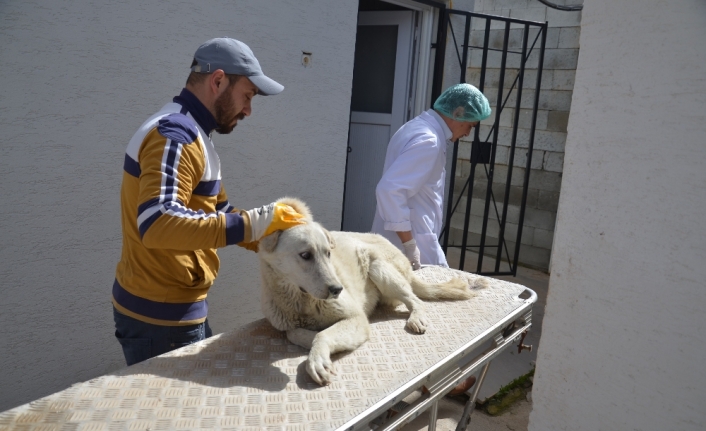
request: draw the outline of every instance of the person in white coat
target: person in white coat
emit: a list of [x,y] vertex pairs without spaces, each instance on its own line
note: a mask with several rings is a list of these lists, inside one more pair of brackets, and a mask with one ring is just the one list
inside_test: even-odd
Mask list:
[[487,98],[475,87],[469,84],[457,84],[444,91],[435,102],[433,108],[422,113],[402,126],[392,137],[388,146],[382,176],[376,188],[377,208],[371,231],[383,235],[404,252],[415,270],[423,264],[449,267],[438,240],[443,223],[443,209],[445,178],[446,150],[449,143],[469,135],[473,127],[492,113]]

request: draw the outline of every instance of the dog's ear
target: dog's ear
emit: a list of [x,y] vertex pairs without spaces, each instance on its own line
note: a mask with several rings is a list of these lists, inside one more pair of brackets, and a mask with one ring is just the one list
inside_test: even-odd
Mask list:
[[326,229],[322,227],[323,230],[330,244],[330,248],[333,249],[336,247],[336,243],[333,237],[330,232]]
[[282,231],[278,230],[271,234],[261,238],[259,241],[259,251],[263,251],[268,253],[272,253],[275,249],[277,245],[279,237]]
[[313,217],[309,208],[306,203],[296,198],[288,197],[283,197],[277,200],[278,203],[282,203],[290,206],[298,213],[302,215],[307,222],[313,221]]

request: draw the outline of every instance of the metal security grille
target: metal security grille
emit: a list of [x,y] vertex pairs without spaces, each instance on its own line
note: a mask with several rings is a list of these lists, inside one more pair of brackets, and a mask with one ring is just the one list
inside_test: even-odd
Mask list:
[[493,109],[493,116],[474,129],[472,140],[454,143],[449,189],[446,195],[446,218],[440,241],[451,265],[457,257],[458,269],[464,270],[466,259],[473,259],[473,254],[477,255],[475,272],[484,275],[516,275],[521,243],[534,141],[547,30],[547,23],[542,23],[440,8],[432,91],[432,101],[437,98],[442,89],[454,84],[467,82],[477,87],[486,95]]

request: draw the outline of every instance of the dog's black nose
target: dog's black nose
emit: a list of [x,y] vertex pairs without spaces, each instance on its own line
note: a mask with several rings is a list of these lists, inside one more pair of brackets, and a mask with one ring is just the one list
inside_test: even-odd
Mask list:
[[328,287],[329,291],[332,295],[337,296],[343,290],[342,286],[333,285]]

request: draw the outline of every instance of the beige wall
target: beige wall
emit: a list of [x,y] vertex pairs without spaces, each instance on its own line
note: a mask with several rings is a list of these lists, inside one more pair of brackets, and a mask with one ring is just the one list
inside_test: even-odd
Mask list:
[[706,376],[702,362],[706,352],[706,314],[703,309],[706,302],[706,111],[706,2],[695,0],[624,2],[597,0],[585,2],[581,27],[580,52],[569,123],[550,284],[535,375],[529,430],[704,430],[705,423]]
[[[296,195],[308,201],[317,217],[328,227],[339,229],[343,191],[357,5],[355,0],[196,2],[86,1],[53,1],[11,0],[0,3],[0,75],[3,83],[0,98],[0,130],[3,140],[0,167],[0,281],[0,411],[123,366],[122,352],[114,336],[109,296],[120,249],[119,191],[125,147],[137,126],[182,89],[195,48],[209,38],[227,35],[243,40],[254,50],[266,73],[286,86],[282,95],[254,99],[253,116],[244,120],[230,136],[215,136],[231,203],[245,209],[268,203],[283,195]],[[209,297],[211,323],[215,332],[227,331],[261,317],[259,302],[259,270],[255,255],[235,247],[221,251],[221,274]],[[301,66],[302,50],[313,53],[311,67]]]

